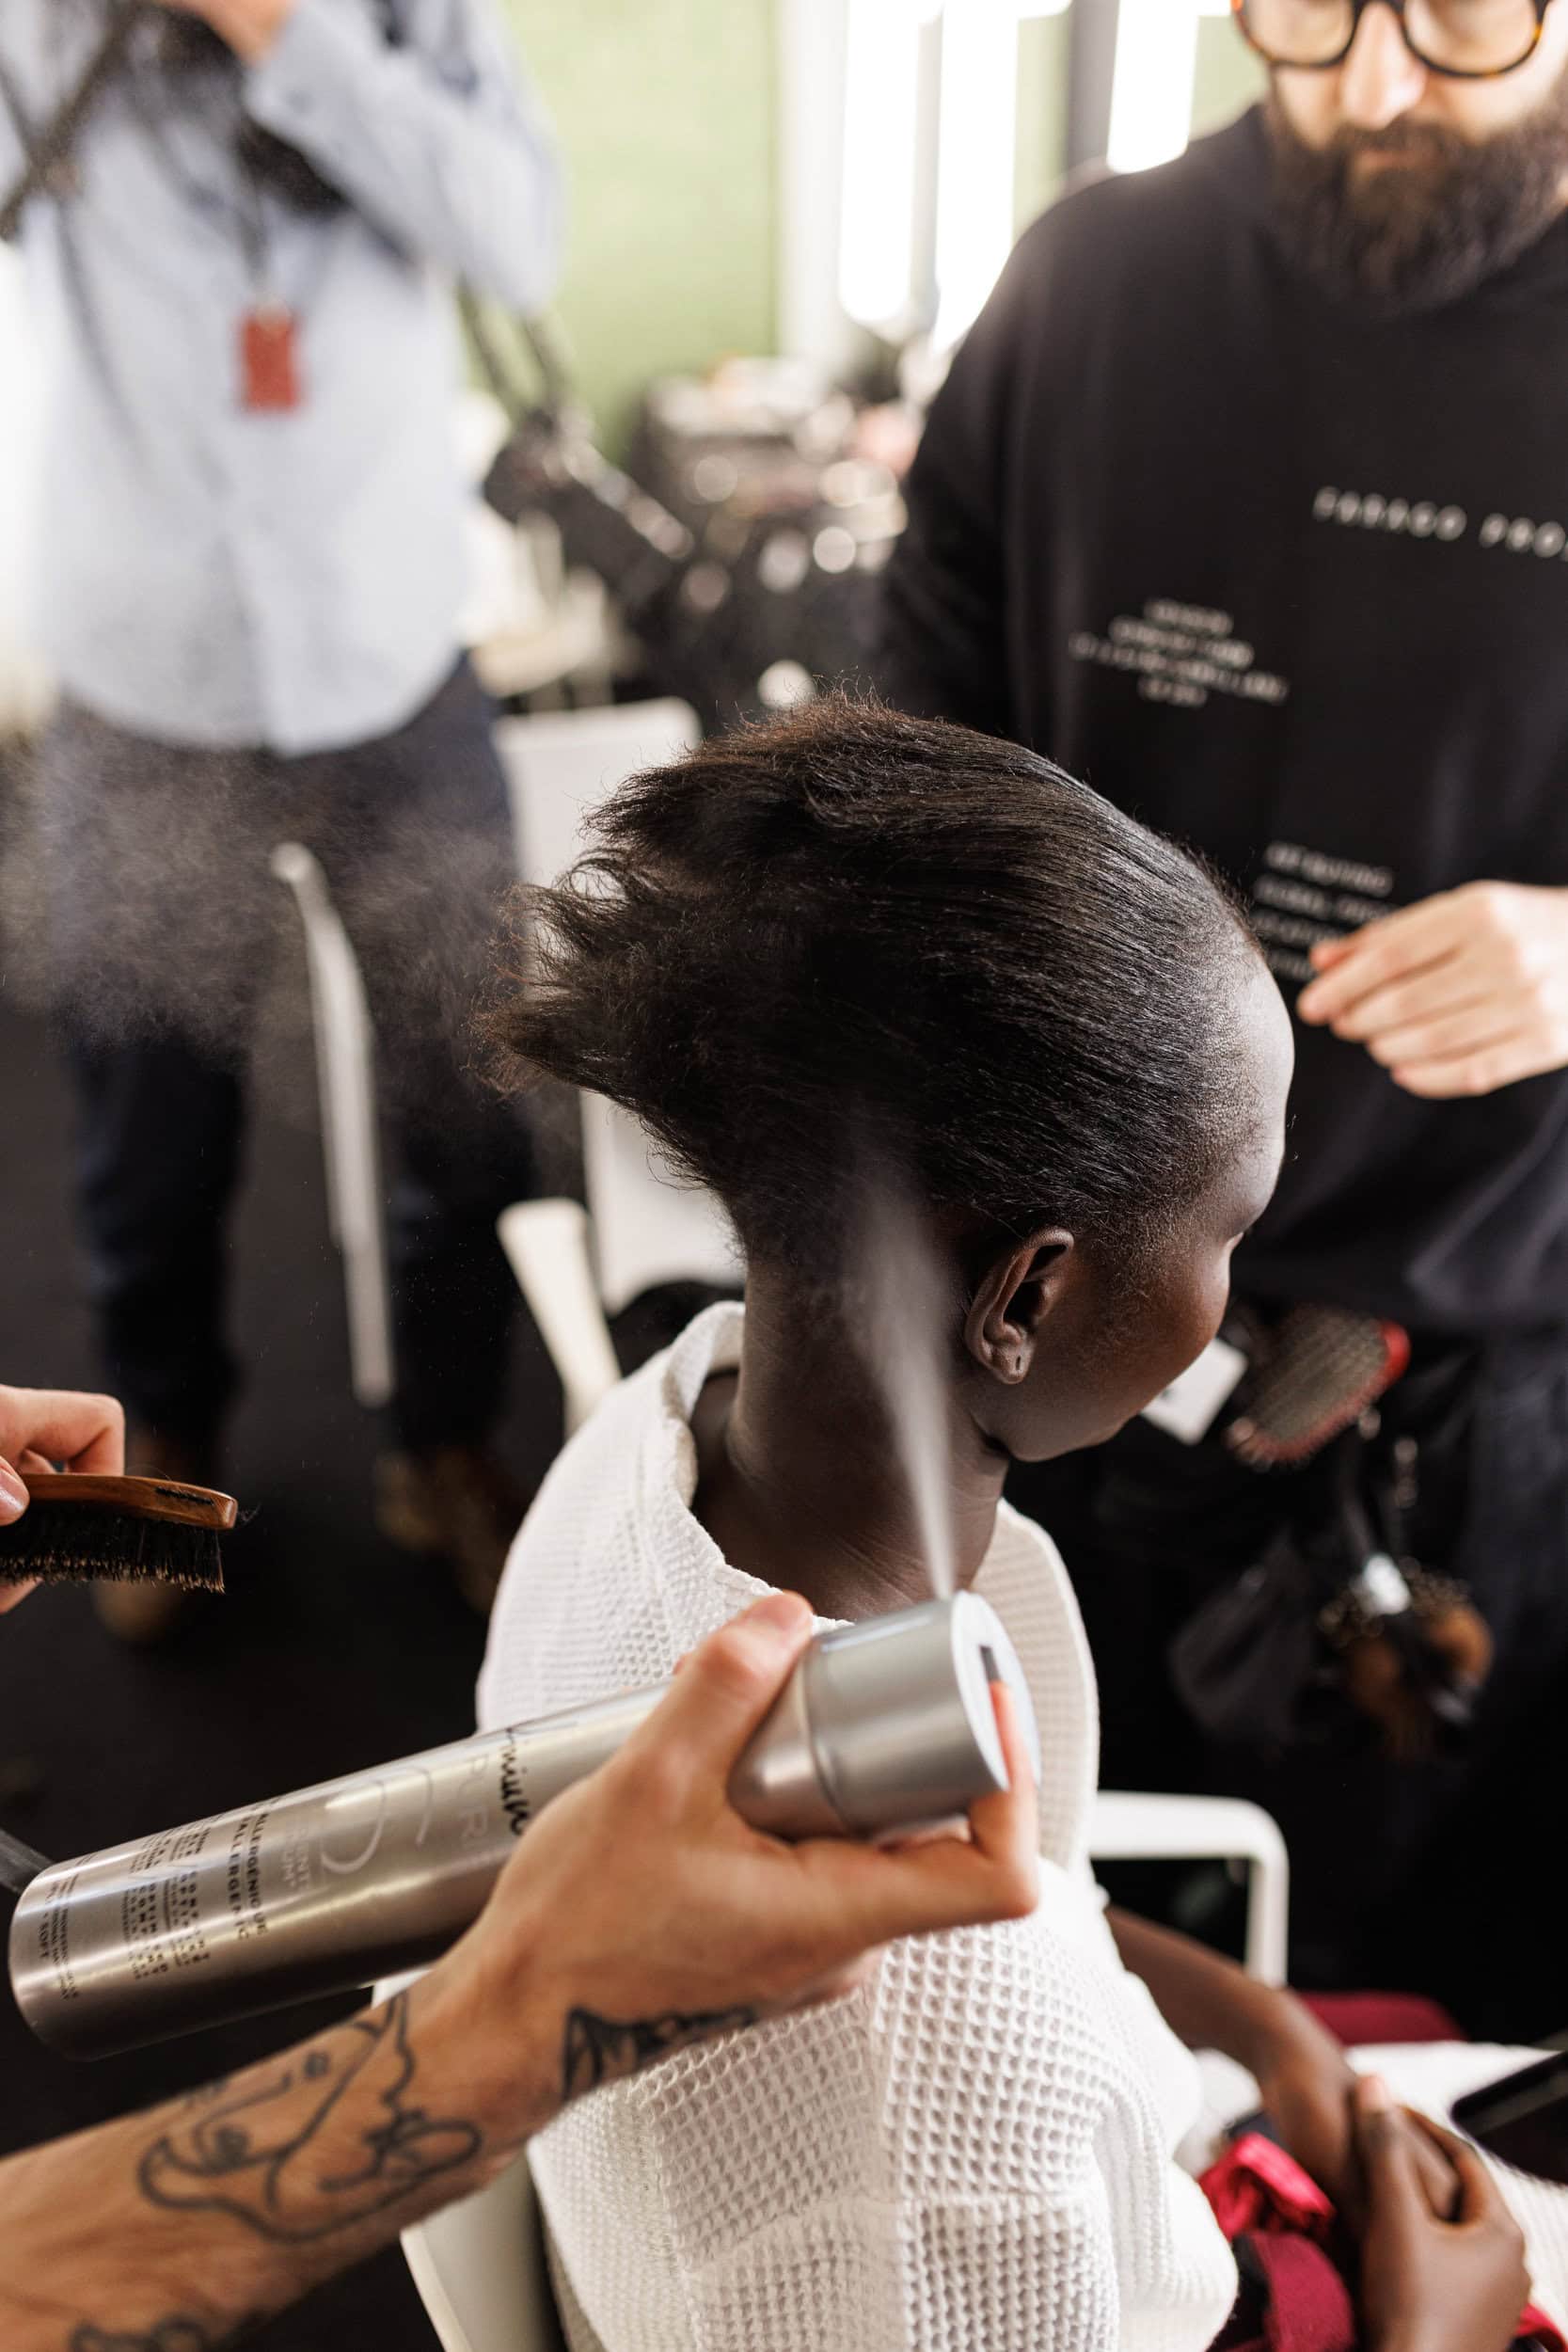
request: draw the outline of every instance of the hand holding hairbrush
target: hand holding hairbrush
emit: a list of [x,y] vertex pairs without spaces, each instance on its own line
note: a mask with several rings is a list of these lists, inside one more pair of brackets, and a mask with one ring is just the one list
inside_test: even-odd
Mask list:
[[220,1592],[224,1589],[219,1536],[235,1526],[239,1509],[233,1497],[175,1480],[21,1469],[30,1505],[19,1519],[0,1529],[0,1583],[60,1581],[156,1580],[190,1588]]

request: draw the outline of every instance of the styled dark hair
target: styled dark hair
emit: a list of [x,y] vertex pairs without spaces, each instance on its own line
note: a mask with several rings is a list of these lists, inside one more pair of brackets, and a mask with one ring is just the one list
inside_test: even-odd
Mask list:
[[1137,1251],[1164,1216],[1201,1189],[1244,1130],[1251,1106],[1242,1099],[1227,1032],[1250,935],[1223,890],[1196,863],[1027,749],[834,695],[785,720],[718,737],[678,762],[635,776],[595,814],[595,846],[554,889],[519,891],[513,951],[490,1029],[518,1071],[608,1095],[645,1121],[675,1165],[719,1193],[752,1258],[831,1279],[843,1246],[841,1212],[868,1136],[930,1204],[1011,1236],[1058,1223],[1089,1245]]

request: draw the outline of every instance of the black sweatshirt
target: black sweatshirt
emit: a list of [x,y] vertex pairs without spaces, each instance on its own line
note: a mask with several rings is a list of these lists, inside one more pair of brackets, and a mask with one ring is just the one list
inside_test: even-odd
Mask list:
[[[1027,232],[937,402],[910,483],[911,526],[889,574],[882,686],[902,706],[1011,736],[1046,753],[1128,811],[1206,851],[1242,885],[1289,998],[1310,975],[1309,943],[1475,878],[1568,886],[1568,218],[1474,295],[1431,315],[1377,324],[1322,295],[1289,266],[1270,232],[1267,132],[1254,113],[1161,170],[1083,187]],[[1290,1156],[1274,1206],[1236,1262],[1243,1294],[1359,1306],[1424,1331],[1473,1333],[1568,1324],[1568,1076],[1555,1073],[1475,1099],[1430,1104],[1402,1092],[1361,1047],[1300,1024]]]

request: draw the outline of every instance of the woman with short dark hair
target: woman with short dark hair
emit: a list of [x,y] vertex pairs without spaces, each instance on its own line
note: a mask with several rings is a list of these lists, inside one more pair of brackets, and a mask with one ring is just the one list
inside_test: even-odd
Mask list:
[[[1194,2064],[1117,1951],[1085,1858],[1098,1745],[1093,1678],[1071,1591],[1050,1538],[1001,1501],[1007,1466],[1103,1439],[1206,1345],[1226,1306],[1229,1252],[1267,1202],[1278,1171],[1292,1055],[1285,1007],[1236,909],[1202,868],[1024,749],[833,698],[779,725],[736,733],[629,784],[599,815],[594,850],[558,888],[526,898],[515,988],[495,1025],[521,1068],[604,1093],[641,1117],[678,1168],[719,1193],[747,1251],[747,1307],[717,1306],[610,1398],[553,1468],[514,1550],[494,1621],[480,1705],[487,1724],[583,1702],[670,1672],[690,1644],[769,1586],[793,1585],[831,1622],[926,1598],[936,1554],[997,1606],[1017,1645],[1041,1727],[1043,1899],[1028,1919],[890,1948],[872,1985],[810,2016],[674,2059],[658,2076],[608,2090],[533,2148],[574,2352],[1118,2352],[1210,2345],[1236,2298],[1236,2267],[1200,2191],[1171,2159],[1197,2107]],[[1309,2136],[1325,2114],[1352,2131],[1344,2063],[1290,1999],[1148,1930],[1136,1960],[1186,2030],[1243,2055]],[[902,1401],[925,1409],[911,1446]]]

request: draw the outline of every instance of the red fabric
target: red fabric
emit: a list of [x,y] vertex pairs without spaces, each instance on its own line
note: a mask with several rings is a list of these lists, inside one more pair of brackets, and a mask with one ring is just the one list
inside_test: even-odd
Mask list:
[[1297,1996],[1343,2046],[1463,2041],[1466,2038],[1455,2021],[1436,2003],[1417,1995],[1364,1992],[1350,1994],[1307,1994]]
[[[1352,2295],[1326,2245],[1336,2215],[1327,2196],[1286,2151],[1260,2134],[1246,2134],[1200,2177],[1201,2186],[1228,2242],[1247,2238],[1251,2263],[1266,2280],[1266,2307],[1255,2322],[1234,2320],[1220,2340],[1221,2352],[1357,2352],[1358,2340]],[[1516,2337],[1554,2352],[1568,2352],[1568,2344],[1550,2320],[1530,2305],[1521,2316]]]
[[1200,2185],[1229,2243],[1244,2233],[1295,2232],[1322,2243],[1334,2221],[1334,2209],[1326,2195],[1284,2149],[1261,2134],[1249,2133],[1237,2139],[1201,2178]]

